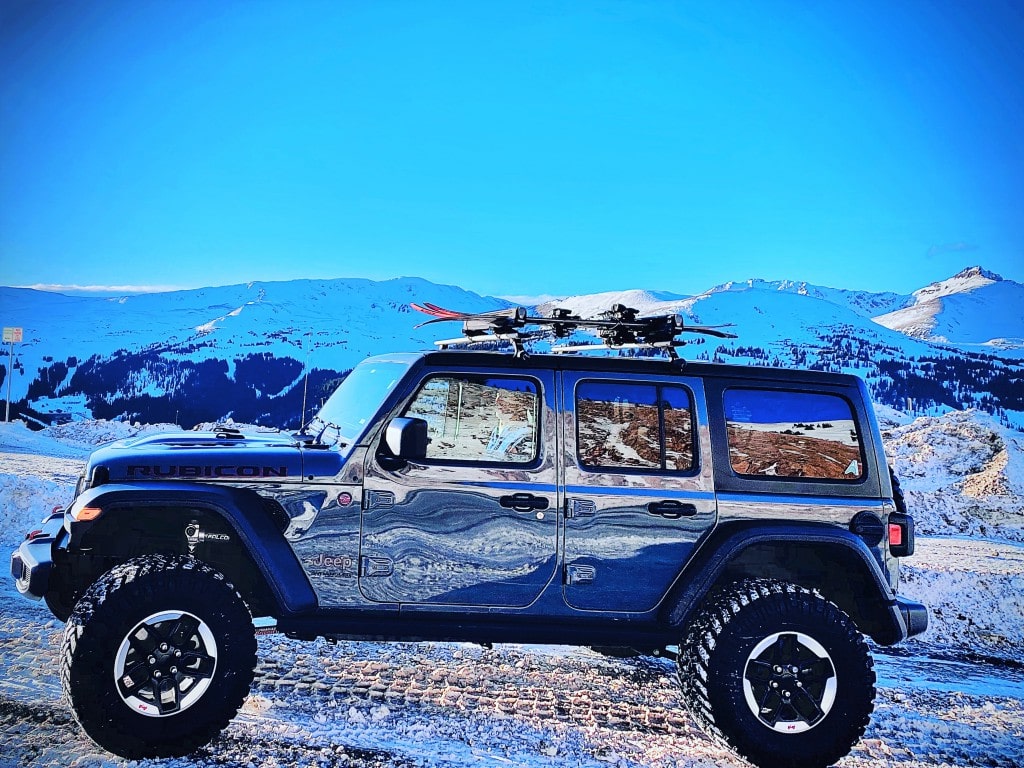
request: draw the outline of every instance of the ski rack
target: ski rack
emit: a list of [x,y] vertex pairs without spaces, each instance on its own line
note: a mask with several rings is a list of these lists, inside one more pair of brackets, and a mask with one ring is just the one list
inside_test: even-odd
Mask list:
[[[566,309],[555,309],[550,317],[531,316],[523,306],[482,313],[464,313],[446,309],[427,302],[421,305],[413,303],[410,307],[433,317],[416,328],[439,322],[463,322],[463,336],[434,342],[442,350],[456,344],[511,343],[516,358],[526,356],[525,342],[544,337],[565,338],[578,329],[596,330],[603,343],[553,347],[552,352],[558,354],[584,351],[634,349],[663,349],[673,361],[679,358],[675,350],[687,342],[676,337],[683,333],[695,333],[724,338],[736,338],[735,334],[721,330],[722,326],[686,326],[678,313],[639,318],[639,310],[617,304],[595,318],[583,318]],[[537,330],[524,330],[528,326],[536,326]]]

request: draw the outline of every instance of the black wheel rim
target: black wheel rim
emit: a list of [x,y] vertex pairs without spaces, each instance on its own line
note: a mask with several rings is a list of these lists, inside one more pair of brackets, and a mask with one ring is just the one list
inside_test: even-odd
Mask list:
[[118,692],[125,704],[142,715],[153,717],[173,716],[189,708],[201,698],[210,684],[217,666],[217,646],[212,632],[206,623],[192,614],[181,611],[165,611],[150,616],[138,623],[123,639],[115,656],[114,675]]
[[823,721],[834,705],[837,691],[837,679],[835,667],[826,649],[810,636],[797,632],[780,632],[768,636],[758,643],[749,654],[743,674],[743,689],[746,702],[751,711],[763,725],[779,733],[795,734],[807,731]]

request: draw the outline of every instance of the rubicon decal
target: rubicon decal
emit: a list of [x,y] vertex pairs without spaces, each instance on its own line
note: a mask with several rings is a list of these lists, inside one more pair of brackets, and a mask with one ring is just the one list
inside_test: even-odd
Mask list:
[[287,467],[283,466],[274,467],[268,466],[246,465],[237,466],[233,465],[165,465],[127,465],[127,479],[158,478],[251,478],[284,477],[288,476]]

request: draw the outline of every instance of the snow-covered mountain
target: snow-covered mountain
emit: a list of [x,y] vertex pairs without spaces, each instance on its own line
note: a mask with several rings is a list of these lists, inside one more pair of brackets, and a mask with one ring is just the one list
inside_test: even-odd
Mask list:
[[771,291],[795,294],[819,299],[848,308],[857,314],[866,317],[871,317],[903,307],[908,303],[909,297],[891,292],[876,292],[858,291],[834,288],[787,280],[779,281],[747,280],[740,282],[729,282],[715,287],[708,293],[715,293],[727,291],[742,292],[755,290],[760,291]]
[[[192,424],[227,417],[246,422],[295,426],[305,399],[308,413],[348,370],[370,353],[430,348],[432,340],[458,335],[458,325],[416,328],[426,318],[410,310],[410,302],[429,302],[472,312],[508,306],[506,301],[411,277],[379,282],[351,279],[258,283],[117,298],[75,297],[18,288],[0,288],[0,318],[4,324],[24,327],[24,342],[16,346],[12,393],[15,411],[50,421],[54,412],[95,417]],[[545,314],[557,306],[591,317],[619,303],[636,308],[643,314],[679,313],[691,324],[728,325],[739,338],[725,341],[695,335],[683,350],[684,358],[847,371],[864,377],[877,401],[924,415],[975,407],[993,414],[1005,425],[1024,427],[1024,287],[976,267],[909,295],[844,290],[791,281],[750,280],[724,283],[693,297],[661,290],[634,290],[568,297],[540,305],[535,311]],[[892,321],[900,316],[930,316],[930,331],[922,335],[913,323]],[[3,356],[0,386],[6,389],[7,361]]]
[[908,295],[886,292],[854,291],[789,280],[769,281],[754,279],[726,282],[698,295],[687,297],[668,293],[636,290],[595,294],[548,301],[540,309],[567,305],[584,314],[596,314],[616,302],[635,307],[647,314],[670,311],[690,314],[699,306],[706,306],[722,293],[744,294],[753,302],[769,302],[767,295],[788,295],[820,300],[849,310],[860,317],[874,320],[878,324],[914,338],[995,353],[1009,349],[1012,356],[1024,357],[1024,285],[1008,280],[979,266],[965,269],[951,278],[931,284]]
[[310,407],[315,407],[344,372],[369,355],[392,351],[410,351],[429,347],[435,332],[414,327],[426,318],[410,310],[409,302],[424,301],[482,312],[508,303],[413,277],[377,282],[363,279],[305,280],[249,284],[112,298],[70,296],[27,289],[0,288],[0,312],[4,325],[24,327],[23,344],[16,345],[11,400],[40,414],[65,413],[187,425],[229,416],[242,420],[282,425],[297,421],[307,383]]
[[[874,397],[880,402],[922,414],[936,414],[973,406],[994,414],[1005,424],[1024,429],[1024,337],[1014,340],[1006,333],[1002,345],[987,344],[993,337],[988,328],[1024,333],[1024,286],[974,267],[949,280],[906,296],[829,288],[800,282],[751,280],[725,283],[698,295],[687,297],[643,291],[574,296],[546,303],[537,309],[543,313],[560,306],[591,317],[617,303],[639,308],[643,314],[680,313],[690,324],[725,325],[739,337],[730,343],[698,339],[683,353],[686,357],[756,365],[799,366],[854,373],[866,379]],[[959,333],[927,340],[879,322],[876,315],[891,316],[899,306],[908,312],[920,295],[937,295],[958,313],[956,321],[944,311],[936,316]]]
[[965,270],[946,280],[933,283],[914,292],[906,305],[874,318],[877,323],[915,337],[941,343],[951,343],[959,345],[1020,350],[1024,345],[1024,286],[976,266]]

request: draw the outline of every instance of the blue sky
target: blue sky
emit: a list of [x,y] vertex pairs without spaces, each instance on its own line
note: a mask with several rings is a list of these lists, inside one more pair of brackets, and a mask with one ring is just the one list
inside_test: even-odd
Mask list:
[[908,292],[975,263],[1024,283],[1024,5],[1018,2],[427,2],[206,2],[0,0],[0,284],[196,287],[263,280],[414,275],[491,294],[569,294],[638,287],[692,294],[727,280],[790,278],[831,286]]

